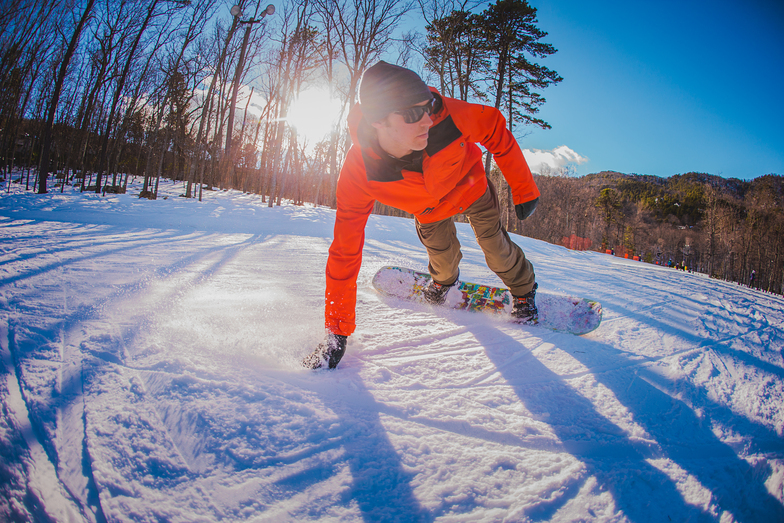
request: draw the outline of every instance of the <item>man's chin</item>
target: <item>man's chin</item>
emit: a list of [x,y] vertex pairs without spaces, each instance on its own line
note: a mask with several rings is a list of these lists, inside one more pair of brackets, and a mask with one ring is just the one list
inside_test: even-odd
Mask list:
[[412,150],[416,151],[420,151],[424,150],[427,146],[428,144],[428,140],[426,139],[423,141],[418,141],[415,146],[412,147]]

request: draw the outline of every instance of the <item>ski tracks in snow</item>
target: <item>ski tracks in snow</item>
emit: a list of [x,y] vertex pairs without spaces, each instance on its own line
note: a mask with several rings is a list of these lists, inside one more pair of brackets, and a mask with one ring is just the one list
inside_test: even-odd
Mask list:
[[[115,236],[112,231],[92,230],[100,241],[70,239],[53,247],[44,233],[39,244],[27,242],[25,252],[13,252],[2,261],[7,276],[4,283],[15,288],[5,320],[11,331],[3,345],[11,401],[18,429],[25,437],[31,461],[30,470],[43,472],[28,474],[28,506],[16,508],[35,517],[36,505],[42,502],[57,520],[104,521],[108,515],[121,513],[133,520],[146,520],[153,516],[171,520],[181,513],[177,503],[152,504],[127,504],[127,499],[160,497],[158,492],[182,482],[190,470],[158,412],[156,404],[145,391],[145,372],[133,368],[135,339],[155,325],[156,317],[171,309],[184,295],[223,268],[242,248],[258,243],[260,239],[246,236],[239,242],[223,237],[227,245],[217,248],[202,235],[178,235],[154,232]],[[177,254],[177,241],[190,243],[205,240],[208,246],[200,251]],[[159,256],[159,263],[140,265],[141,271],[134,270],[135,259],[145,260]],[[179,501],[192,504],[193,492],[185,492]],[[21,386],[27,397],[13,402]],[[10,355],[16,344],[16,359]],[[19,374],[20,382],[11,379]]]
[[[216,520],[585,521],[761,521],[782,518],[784,472],[782,440],[782,300],[698,276],[592,253],[578,253],[516,236],[535,266],[540,287],[600,300],[606,319],[598,330],[582,338],[508,323],[488,316],[441,310],[380,298],[368,281],[380,265],[427,266],[410,221],[371,217],[359,287],[358,327],[338,372],[305,372],[297,363],[322,337],[323,272],[333,211],[292,207],[261,211],[245,196],[218,195],[225,202],[206,207],[211,233],[190,226],[199,220],[167,214],[175,228],[132,228],[98,212],[94,224],[17,220],[0,222],[0,299],[6,331],[0,392],[7,413],[0,425],[2,449],[20,458],[3,463],[10,510],[62,520]],[[457,224],[465,256],[461,268],[466,279],[495,283],[466,224]],[[244,219],[264,212],[263,227]],[[172,206],[193,209],[192,202],[172,202]]]

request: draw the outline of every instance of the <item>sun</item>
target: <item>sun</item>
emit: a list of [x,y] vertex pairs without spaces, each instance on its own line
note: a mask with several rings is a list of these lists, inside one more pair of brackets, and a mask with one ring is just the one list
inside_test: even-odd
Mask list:
[[337,99],[330,96],[329,91],[323,88],[312,88],[301,92],[299,96],[292,104],[286,119],[297,131],[299,136],[305,140],[309,146],[313,146],[324,138],[327,134],[331,132],[341,114],[341,104]]

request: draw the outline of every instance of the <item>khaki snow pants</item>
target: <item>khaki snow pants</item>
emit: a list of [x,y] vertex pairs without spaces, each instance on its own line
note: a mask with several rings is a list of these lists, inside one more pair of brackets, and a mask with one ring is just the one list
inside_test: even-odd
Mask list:
[[[501,223],[499,201],[493,184],[488,179],[488,190],[463,213],[467,218],[473,229],[479,245],[483,251],[487,266],[494,271],[515,296],[521,296],[531,291],[535,281],[534,269],[519,246],[512,241]],[[438,222],[423,224],[416,220],[417,233],[429,256],[429,271],[435,282],[443,284],[453,284],[460,274],[458,268],[462,255],[453,220],[449,218]]]

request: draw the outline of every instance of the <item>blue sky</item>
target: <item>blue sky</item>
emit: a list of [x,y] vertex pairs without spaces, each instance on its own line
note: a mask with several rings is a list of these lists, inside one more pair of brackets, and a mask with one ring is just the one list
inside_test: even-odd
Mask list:
[[606,170],[663,176],[695,171],[748,180],[769,173],[784,174],[784,3],[780,0],[750,0],[742,2],[695,0],[624,1],[530,0],[538,10],[539,27],[550,34],[544,40],[554,45],[559,52],[539,62],[561,74],[563,82],[542,92],[547,100],[539,115],[553,126],[550,131],[528,127],[516,132],[523,149],[567,152],[580,175]]

